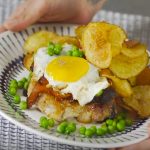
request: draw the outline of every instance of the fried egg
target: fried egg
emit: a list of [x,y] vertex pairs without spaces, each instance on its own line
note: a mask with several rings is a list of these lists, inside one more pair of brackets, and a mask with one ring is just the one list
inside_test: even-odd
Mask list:
[[73,99],[77,100],[81,106],[83,106],[88,103],[92,101],[95,95],[101,90],[105,89],[110,85],[105,77],[100,77],[99,72],[99,68],[88,62],[86,59],[78,57],[68,56],[66,54],[67,51],[71,49],[72,45],[64,44],[63,47],[61,54],[58,56],[54,55],[50,57],[47,53],[47,48],[40,48],[34,56],[34,68],[33,72],[37,78],[37,80],[44,75],[44,76],[48,81],[49,85],[55,89],[57,87],[62,87],[58,89],[60,89],[61,94],[67,93],[71,93],[73,97]]

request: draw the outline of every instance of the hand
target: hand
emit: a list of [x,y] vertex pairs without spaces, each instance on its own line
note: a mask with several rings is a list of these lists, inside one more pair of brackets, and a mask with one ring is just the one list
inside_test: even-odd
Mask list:
[[12,14],[5,23],[1,26],[0,27],[0,32],[7,30],[18,31],[25,29],[28,26],[37,22],[58,22],[77,23],[82,24],[87,23],[91,20],[93,16],[100,8],[103,4],[104,4],[105,0],[59,0],[25,0]]
[[[109,149],[112,150],[150,150],[150,138],[147,139],[139,143],[128,146],[127,147],[119,148]],[[150,124],[148,128],[149,136],[150,134]]]

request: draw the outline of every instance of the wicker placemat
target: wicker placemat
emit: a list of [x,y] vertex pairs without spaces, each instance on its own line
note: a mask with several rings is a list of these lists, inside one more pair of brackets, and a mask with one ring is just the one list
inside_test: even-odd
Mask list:
[[[7,120],[0,116],[0,150],[35,150],[49,150],[47,149],[54,150],[97,150],[95,149],[77,147],[61,144],[45,139],[41,137],[28,132],[18,127],[11,123]],[[150,50],[150,37],[149,39],[150,31],[150,19],[149,17],[145,17],[132,15],[116,13],[111,12],[101,11],[95,16],[93,20],[95,21],[100,20],[104,20],[120,25],[128,32],[129,38],[133,38],[138,39],[148,44]],[[0,23],[2,23],[8,16],[20,1],[21,0],[0,0]]]

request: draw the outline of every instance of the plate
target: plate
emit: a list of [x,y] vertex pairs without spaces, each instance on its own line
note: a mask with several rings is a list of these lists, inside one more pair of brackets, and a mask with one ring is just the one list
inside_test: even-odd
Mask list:
[[[28,71],[24,68],[22,63],[23,57],[23,50],[22,45],[23,47],[24,42],[28,36],[38,31],[42,30],[46,30],[55,32],[61,35],[74,35],[74,31],[75,25],[59,24],[43,24],[41,25],[34,25],[23,31],[14,33],[9,31],[4,33],[0,34],[0,115],[1,115],[13,123],[26,130],[33,133],[55,141],[66,144],[78,146],[98,148],[109,148],[126,146],[132,144],[139,142],[147,138],[148,136],[147,130],[147,126],[150,121],[150,119],[141,120],[139,119],[135,120],[132,126],[127,128],[122,132],[118,132],[111,135],[107,135],[99,137],[99,136],[90,138],[82,137],[77,131],[69,135],[61,135],[57,133],[55,127],[50,129],[51,130],[46,130],[40,127],[38,121],[41,115],[38,111],[32,110],[28,110],[24,111],[20,110],[18,106],[14,104],[12,98],[8,92],[8,85],[10,80],[15,79],[20,79],[23,77],[28,75]],[[26,97],[22,97],[23,100]]]

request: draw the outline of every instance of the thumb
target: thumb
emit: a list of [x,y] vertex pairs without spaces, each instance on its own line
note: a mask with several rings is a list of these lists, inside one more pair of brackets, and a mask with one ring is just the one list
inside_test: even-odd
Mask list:
[[30,25],[38,21],[46,12],[47,10],[48,12],[48,6],[45,0],[29,0],[27,1],[18,7],[16,10],[4,24],[4,27],[9,30],[15,31],[19,31],[24,29]]

